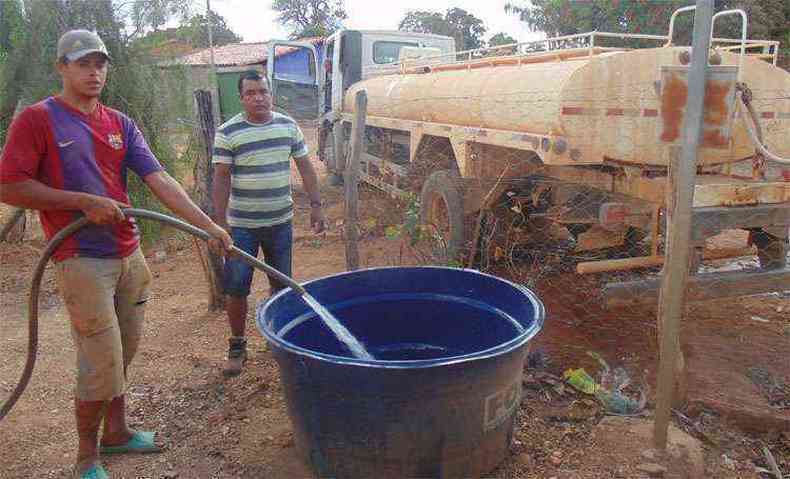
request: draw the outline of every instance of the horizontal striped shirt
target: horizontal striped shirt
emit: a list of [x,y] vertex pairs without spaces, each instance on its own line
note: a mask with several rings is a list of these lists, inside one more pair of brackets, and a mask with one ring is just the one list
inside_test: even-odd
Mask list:
[[227,222],[232,227],[255,228],[277,225],[289,221],[293,216],[293,204],[290,181],[290,158],[304,157],[309,153],[303,134],[296,122],[287,116],[274,112],[270,121],[264,124],[252,123],[246,119],[243,111],[219,127],[215,136],[213,156],[213,163],[231,165],[231,190],[227,210]]

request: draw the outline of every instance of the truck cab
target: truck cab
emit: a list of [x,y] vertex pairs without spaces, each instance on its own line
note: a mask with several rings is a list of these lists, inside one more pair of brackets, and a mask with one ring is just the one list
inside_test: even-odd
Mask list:
[[267,74],[271,87],[275,109],[298,120],[317,120],[319,131],[319,156],[325,163],[330,173],[336,174],[342,171],[342,161],[335,161],[341,154],[334,146],[339,143],[332,136],[343,134],[333,130],[333,126],[341,117],[343,99],[347,90],[359,81],[393,71],[400,60],[417,56],[450,55],[455,52],[455,43],[452,37],[438,35],[396,31],[354,30],[343,29],[322,40],[296,42],[283,40],[274,40],[269,43]]

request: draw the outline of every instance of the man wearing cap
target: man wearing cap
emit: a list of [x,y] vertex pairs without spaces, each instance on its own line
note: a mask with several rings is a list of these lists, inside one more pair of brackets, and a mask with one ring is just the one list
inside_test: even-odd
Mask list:
[[[127,368],[135,354],[141,336],[145,304],[149,297],[150,272],[139,247],[139,234],[133,219],[125,218],[121,208],[129,204],[126,181],[129,169],[141,178],[161,202],[178,215],[211,235],[210,247],[219,252],[228,250],[232,244],[230,236],[197,208],[178,183],[165,172],[149,148],[134,122],[125,115],[98,102],[105,83],[110,58],[103,42],[95,33],[84,30],[72,30],[64,34],[58,42],[56,67],[62,78],[62,94],[44,100],[22,111],[12,124],[0,160],[0,201],[24,208],[39,210],[42,226],[48,239],[82,215],[87,216],[93,224],[80,230],[63,243],[54,254],[59,289],[68,311],[77,354],[76,417],[79,440],[76,474],[84,479],[108,477],[99,461],[99,453],[154,452],[159,450],[152,432],[131,431],[126,424],[124,395]],[[98,437],[101,421],[104,420],[100,447]]]

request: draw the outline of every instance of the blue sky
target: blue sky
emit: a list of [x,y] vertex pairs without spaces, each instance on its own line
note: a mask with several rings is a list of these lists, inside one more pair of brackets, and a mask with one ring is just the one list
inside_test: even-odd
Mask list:
[[[420,9],[444,12],[449,8],[457,7],[466,10],[482,20],[488,29],[484,37],[485,41],[497,32],[505,32],[519,41],[526,41],[542,38],[542,34],[532,32],[514,15],[505,14],[504,10],[505,0],[397,0],[391,1],[345,0],[345,8],[349,17],[345,22],[345,27],[353,29],[380,29],[395,30],[407,11]],[[211,9],[224,17],[231,28],[247,42],[264,41],[275,38],[287,38],[288,34],[275,20],[276,14],[270,8],[272,2],[257,0],[211,0]]]

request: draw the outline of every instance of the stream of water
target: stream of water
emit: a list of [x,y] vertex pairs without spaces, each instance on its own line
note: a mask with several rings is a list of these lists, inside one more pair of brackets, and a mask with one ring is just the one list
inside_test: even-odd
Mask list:
[[313,297],[309,293],[304,293],[302,297],[306,303],[310,306],[336,336],[350,351],[357,359],[372,360],[376,360],[366,349],[362,343],[323,306]]

